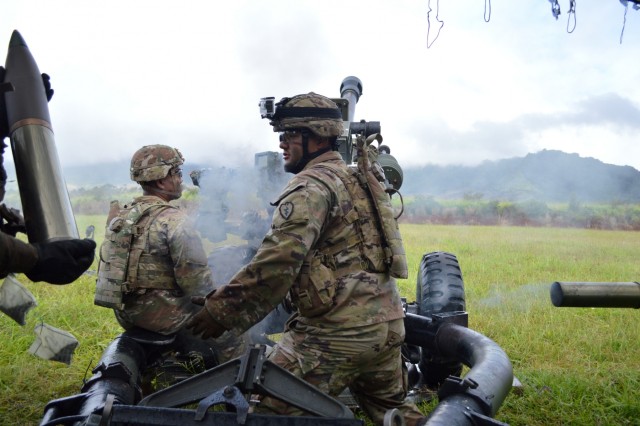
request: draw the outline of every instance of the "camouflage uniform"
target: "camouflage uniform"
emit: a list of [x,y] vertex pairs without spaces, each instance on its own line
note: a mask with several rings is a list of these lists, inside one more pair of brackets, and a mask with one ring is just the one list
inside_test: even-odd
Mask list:
[[[115,310],[116,317],[125,330],[135,326],[163,334],[172,334],[180,330],[196,310],[189,298],[194,295],[204,295],[213,288],[213,282],[205,253],[198,235],[184,212],[155,196],[150,195],[138,197],[131,204],[143,210],[149,207],[153,209],[164,208],[149,226],[147,238],[147,248],[142,258],[147,260],[137,265],[139,279],[138,288],[130,294],[125,295],[124,302],[125,306],[123,310]],[[162,289],[154,288],[154,281],[169,280],[173,282],[173,289]],[[101,251],[101,258],[107,259],[109,253],[103,253],[107,245],[103,244]]]
[[0,231],[0,278],[5,278],[9,273],[16,272],[24,272],[28,271],[36,264],[37,258],[37,252],[34,247]]
[[[406,277],[406,258],[389,198],[367,164],[363,138],[358,138],[358,173],[349,169],[335,149],[337,137],[343,134],[342,112],[333,101],[320,95],[310,93],[283,99],[272,108],[265,108],[261,113],[280,134],[280,147],[284,150],[284,170],[296,174],[276,201],[271,227],[253,259],[231,279],[229,284],[218,289],[203,301],[204,308],[187,325],[203,337],[218,336],[225,330],[240,332],[259,321],[288,295],[296,311],[289,320],[282,338],[269,356],[275,362],[332,396],[337,396],[348,386],[363,409],[378,424],[382,424],[385,411],[396,408],[400,410],[409,426],[413,426],[425,418],[414,404],[406,402],[406,370],[400,351],[404,336],[403,310],[394,277]],[[304,413],[271,398],[264,398],[256,410],[264,412],[297,415]]]
[[[205,307],[213,319],[225,328],[241,332],[260,320],[291,292],[291,297],[298,310],[288,322],[286,332],[269,357],[275,362],[335,397],[348,386],[363,409],[376,423],[381,424],[386,410],[399,407],[410,425],[424,417],[414,405],[404,402],[406,394],[406,374],[399,350],[404,339],[403,309],[395,281],[387,272],[368,272],[371,268],[359,250],[352,199],[341,179],[335,172],[336,168],[347,176],[347,167],[338,153],[331,151],[314,158],[290,182],[277,201],[271,228],[253,260],[234,276],[230,283],[208,298]],[[266,397],[258,408],[263,411],[299,415],[301,411]],[[300,282],[300,271],[308,272],[308,281],[318,289],[318,297],[325,295],[328,303],[307,301],[309,285]],[[319,257],[308,256],[315,253],[325,253]]]
[[[146,193],[122,208],[115,201],[108,216],[105,240],[100,249],[100,259],[96,295],[96,304],[108,306],[101,297],[108,293],[114,277],[124,276],[131,287],[124,290],[122,297],[122,305],[114,309],[115,316],[121,326],[127,331],[135,327],[165,335],[178,334],[180,342],[188,342],[196,338],[184,330],[185,323],[200,309],[190,301],[192,296],[204,296],[214,288],[213,278],[201,240],[190,218],[180,209],[166,200],[180,198],[181,191],[166,198]],[[162,145],[149,145],[138,150],[132,159],[131,178],[145,187],[146,183],[166,177],[184,161],[178,150]],[[206,343],[215,349],[219,362],[223,362],[241,354],[245,349],[244,340],[231,335],[227,338],[219,341],[210,340]],[[131,228],[137,227],[136,233],[137,237],[122,245],[113,232],[118,220]],[[137,222],[132,218],[140,216],[140,212],[148,212],[147,222]],[[140,247],[135,244],[138,239],[143,242]],[[133,252],[139,249],[143,248],[134,257]]]
[[[15,238],[11,235],[5,234],[4,224],[4,220],[0,218],[0,278],[5,278],[10,272],[25,272],[29,270],[36,264],[37,258],[37,252],[34,247]],[[0,133],[0,202],[4,199],[7,176],[3,163],[4,151],[7,145],[2,141],[3,137]]]

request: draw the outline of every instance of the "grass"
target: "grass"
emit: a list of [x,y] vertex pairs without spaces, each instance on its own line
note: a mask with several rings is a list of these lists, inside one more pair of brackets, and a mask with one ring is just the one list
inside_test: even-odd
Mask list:
[[[549,283],[556,281],[639,281],[640,265],[637,260],[640,249],[640,239],[638,233],[565,229],[537,228],[438,226],[404,225],[402,230],[412,269],[410,276],[415,278],[422,251],[444,250],[457,254],[464,276],[470,327],[497,342],[511,358],[516,377],[523,383],[522,391],[509,394],[497,416],[499,420],[515,425],[640,425],[640,334],[638,325],[640,311],[626,309],[554,308],[549,299]],[[414,280],[404,280],[400,283],[404,295],[412,292]]]
[[[549,300],[549,284],[555,281],[640,281],[640,235],[636,232],[540,228],[401,225],[409,262],[411,279],[399,281],[402,294],[410,301],[415,300],[415,281],[422,254],[442,250],[456,254],[463,270],[470,327],[497,342],[511,359],[515,375],[524,386],[510,393],[496,416],[498,420],[514,425],[640,425],[640,311],[629,309],[555,308]],[[58,286],[31,283],[23,276],[19,277],[36,297],[40,305],[29,313],[26,326],[22,327],[0,314],[0,331],[4,340],[0,352],[0,424],[38,424],[47,401],[77,393],[106,346],[120,331],[110,310],[93,306],[94,276],[86,275],[72,285]],[[41,321],[70,332],[81,342],[70,366],[40,359],[28,354],[27,350],[34,338],[33,329]],[[104,216],[81,216],[76,218],[82,236],[88,223],[96,225],[96,238],[101,241]]]

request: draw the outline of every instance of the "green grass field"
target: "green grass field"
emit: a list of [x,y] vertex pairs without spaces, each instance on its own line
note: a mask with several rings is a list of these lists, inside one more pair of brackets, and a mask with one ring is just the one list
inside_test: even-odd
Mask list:
[[[470,327],[492,339],[502,347],[511,359],[516,377],[522,382],[523,388],[510,394],[496,416],[498,420],[514,425],[640,425],[640,311],[629,309],[555,308],[549,300],[549,285],[555,281],[640,281],[640,235],[635,232],[540,228],[403,225],[401,229],[408,255],[411,279],[399,281],[403,295],[410,301],[415,300],[415,280],[422,254],[442,250],[456,254],[463,270]],[[110,311],[93,305],[94,276],[86,275],[72,285],[60,286],[30,283],[23,275],[19,278],[37,298],[39,305],[28,314],[26,326],[21,327],[6,316],[0,314],[0,331],[3,341],[0,353],[0,425],[38,424],[45,404],[50,400],[78,393],[83,379],[89,377],[104,348],[120,331]],[[35,336],[32,330],[40,321],[70,331],[80,342],[71,365],[42,360],[26,353]],[[104,216],[81,216],[77,218],[81,235],[88,224],[96,225],[96,238],[100,243]]]

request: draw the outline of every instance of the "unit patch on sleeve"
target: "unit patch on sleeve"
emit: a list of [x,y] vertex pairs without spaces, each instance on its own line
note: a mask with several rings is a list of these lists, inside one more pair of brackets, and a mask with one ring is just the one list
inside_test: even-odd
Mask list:
[[284,202],[279,205],[279,210],[281,217],[285,220],[289,219],[293,213],[294,209],[294,207],[293,203],[289,202]]

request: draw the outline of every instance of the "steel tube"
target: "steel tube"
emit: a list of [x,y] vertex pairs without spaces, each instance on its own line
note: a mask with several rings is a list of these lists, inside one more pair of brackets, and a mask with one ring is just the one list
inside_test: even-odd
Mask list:
[[13,85],[15,90],[5,93],[5,98],[12,150],[28,238],[31,243],[79,237],[67,189],[63,177],[55,143],[48,107],[47,97],[39,69],[24,40],[18,31],[14,31],[10,41],[5,67],[6,68],[5,81]]
[[553,305],[557,307],[594,307],[617,308],[640,308],[640,283],[636,282],[554,282],[550,288],[550,295]]
[[471,368],[461,381],[475,384],[475,387],[447,393],[440,396],[440,402],[428,418],[426,425],[443,425],[451,426],[475,424],[470,412],[474,412],[485,416],[493,417],[510,391],[513,381],[513,368],[505,352],[492,340],[475,331],[460,325],[445,322],[433,321],[429,318],[407,313],[405,318],[406,338],[407,343],[433,349],[442,357],[458,360]]
[[340,89],[341,97],[348,101],[348,122],[354,121],[355,112],[355,108],[360,96],[362,95],[362,83],[360,79],[354,76],[349,76],[344,79],[341,84]]

